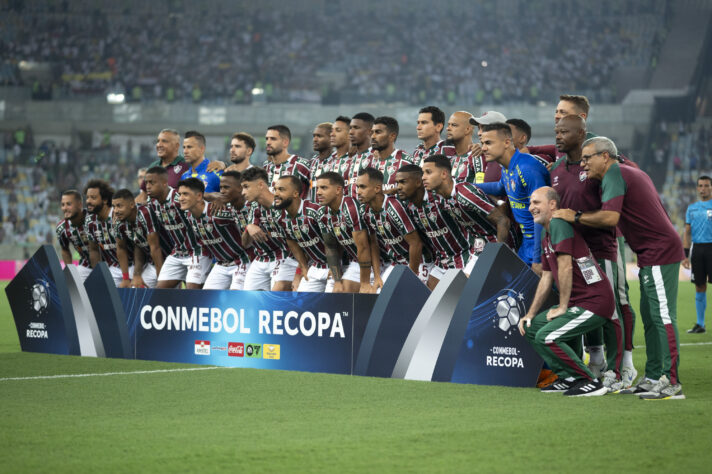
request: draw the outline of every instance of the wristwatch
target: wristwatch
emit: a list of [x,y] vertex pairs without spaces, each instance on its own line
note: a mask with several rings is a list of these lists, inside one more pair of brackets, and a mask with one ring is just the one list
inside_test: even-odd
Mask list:
[[575,213],[574,222],[578,224],[580,220],[580,218],[583,213],[584,212],[580,210]]

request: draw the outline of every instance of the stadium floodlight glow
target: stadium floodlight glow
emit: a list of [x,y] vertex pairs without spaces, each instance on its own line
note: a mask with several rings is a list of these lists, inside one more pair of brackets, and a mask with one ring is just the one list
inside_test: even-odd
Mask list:
[[123,104],[125,101],[125,95],[122,93],[109,93],[106,97],[108,103],[111,104]]
[[485,60],[484,59],[481,63],[482,68],[483,67],[487,67],[488,65],[487,61]]
[[264,94],[264,89],[262,88],[253,88],[252,91],[252,95],[260,95]]

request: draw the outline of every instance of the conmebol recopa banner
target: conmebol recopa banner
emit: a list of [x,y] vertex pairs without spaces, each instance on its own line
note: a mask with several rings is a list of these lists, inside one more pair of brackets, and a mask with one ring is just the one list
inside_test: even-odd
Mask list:
[[352,355],[355,319],[368,319],[377,295],[346,295],[342,294],[196,290],[168,290],[134,289],[119,291],[128,322],[129,339],[135,341],[135,358],[141,359],[229,366],[323,372],[352,374]]

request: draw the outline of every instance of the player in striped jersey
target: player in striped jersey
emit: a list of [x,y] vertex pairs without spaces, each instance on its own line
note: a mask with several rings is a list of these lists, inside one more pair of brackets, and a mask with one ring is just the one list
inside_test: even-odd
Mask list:
[[324,122],[317,125],[313,131],[312,135],[313,139],[313,150],[317,153],[312,158],[310,162],[310,171],[311,179],[308,199],[313,202],[316,202],[316,180],[318,176],[324,172],[330,171],[333,166],[333,156],[331,142],[331,138],[332,124],[328,122]]
[[370,166],[380,171],[384,176],[383,190],[384,194],[395,194],[396,190],[396,184],[395,173],[401,167],[407,164],[412,164],[412,159],[405,151],[395,148],[395,142],[399,133],[399,126],[397,120],[391,117],[383,116],[375,119],[372,129],[371,138],[372,148],[374,152],[378,152],[378,157],[374,156],[371,160]]
[[[383,174],[379,171],[370,167],[361,171],[357,180],[358,198],[365,206],[364,221],[368,227],[371,239],[376,241],[383,262],[380,273],[380,287],[379,278],[375,278],[374,285],[378,290],[387,279],[395,264],[408,265],[415,274],[419,276],[423,253],[423,242],[404,204],[394,196],[385,196],[382,191],[383,181]],[[378,260],[372,257],[374,262]]]
[[444,155],[432,155],[425,160],[423,168],[423,183],[426,190],[434,192],[445,198],[447,211],[457,220],[474,233],[474,251],[476,256],[483,251],[486,242],[499,242],[507,245],[516,252],[516,230],[511,226],[511,222],[502,209],[494,205],[487,196],[472,183],[454,181],[451,175],[451,161]]
[[[338,173],[328,172],[321,175],[317,181],[317,196],[322,207],[319,210],[319,222],[327,254],[327,260],[335,282],[334,292],[363,293],[370,293],[373,289],[370,283],[372,260],[372,252],[367,230],[363,218],[364,209],[355,197],[344,196],[344,180]],[[342,273],[341,264],[344,250],[349,261],[347,268]],[[378,254],[376,250],[374,259],[378,260]]]
[[133,256],[121,267],[119,263],[115,238],[112,226],[112,218],[113,210],[111,206],[111,201],[114,191],[107,181],[92,178],[86,185],[84,190],[88,211],[85,222],[86,231],[89,241],[89,255],[92,268],[102,261],[106,262],[117,287],[121,284],[122,280],[131,280]]
[[274,191],[274,186],[280,176],[289,175],[297,176],[303,183],[303,193],[302,197],[305,198],[308,194],[311,176],[308,162],[299,156],[289,153],[288,149],[291,139],[291,133],[288,127],[284,125],[273,125],[268,128],[265,136],[266,144],[265,148],[269,161],[264,167],[267,172],[271,190]]
[[291,291],[293,282],[297,268],[297,263],[290,255],[289,249],[276,222],[273,218],[272,211],[274,196],[270,191],[267,172],[261,168],[254,167],[245,170],[241,178],[242,194],[247,202],[248,209],[246,226],[242,236],[243,245],[254,250],[255,256],[246,274],[244,286],[244,290]]
[[294,257],[299,264],[300,272],[294,279],[294,290],[299,291],[323,292],[326,287],[329,271],[326,259],[326,250],[322,237],[319,222],[319,205],[300,199],[303,190],[301,181],[293,175],[281,176],[275,185],[274,208],[273,217],[276,221]]
[[349,130],[349,138],[351,145],[351,163],[348,174],[347,185],[347,195],[355,196],[357,192],[355,183],[360,170],[370,166],[372,157],[371,140],[372,127],[375,119],[371,114],[364,112],[360,112],[353,116],[350,123]]
[[434,253],[434,265],[430,273],[427,285],[433,290],[447,269],[461,269],[469,276],[474,266],[476,259],[473,254],[473,239],[471,233],[447,211],[447,204],[445,199],[437,194],[426,190],[422,181],[422,169],[414,165],[406,165],[397,171],[398,199],[409,201],[408,211],[415,224],[429,241]]
[[87,213],[82,207],[82,196],[77,190],[67,190],[62,193],[61,200],[61,208],[64,218],[57,226],[56,231],[57,237],[61,250],[61,257],[66,266],[73,263],[73,259],[70,250],[70,244],[73,245],[79,256],[77,268],[80,277],[84,282],[91,272],[89,253],[89,243],[88,236],[86,232],[85,221]]
[[427,106],[420,109],[417,122],[416,130],[418,138],[423,141],[417,146],[412,155],[412,159],[413,163],[421,167],[425,158],[434,154],[444,154],[452,157],[455,153],[455,147],[441,139],[441,135],[445,125],[445,116],[443,111],[435,106]]
[[149,241],[156,241],[156,237],[150,237],[150,234],[158,233],[162,228],[170,238],[173,246],[170,254],[165,260],[159,271],[157,288],[174,288],[184,280],[188,289],[200,289],[205,281],[211,262],[210,258],[206,256],[197,241],[184,212],[179,208],[177,192],[168,186],[166,172],[163,167],[152,167],[147,171],[145,180],[147,193],[149,197],[148,204],[155,218],[155,222],[145,222],[150,226],[147,230],[149,234]]
[[455,180],[461,182],[480,183],[484,182],[485,172],[485,162],[482,156],[475,152],[480,150],[472,147],[472,137],[474,132],[474,128],[471,122],[472,115],[464,111],[459,111],[452,114],[448,121],[446,134],[448,141],[453,143],[455,150],[454,156],[450,156],[452,167],[452,175]]
[[[151,248],[146,236],[145,226],[140,225],[140,215],[144,218],[153,219],[147,206],[135,203],[134,197],[129,189],[120,189],[112,196],[112,202],[114,217],[113,227],[117,245],[117,253],[121,261],[122,253],[133,251],[134,265],[133,275],[129,284],[122,280],[122,286],[155,288],[157,281],[157,272],[151,254]],[[164,238],[158,248],[158,253],[161,265],[166,256],[170,253],[171,247],[170,242]]]
[[255,139],[250,134],[243,132],[237,132],[232,136],[230,144],[230,160],[232,164],[227,167],[225,171],[233,171],[242,172],[251,166],[250,161],[252,155],[256,147]]
[[[194,178],[189,178],[178,182],[179,201],[182,210],[186,211],[189,222],[200,245],[215,262],[204,284],[203,289],[242,289],[249,258],[241,243],[241,231],[236,221],[231,218],[229,211],[222,209],[215,212],[213,204],[203,200],[205,188],[201,180]],[[219,217],[222,213],[226,216]]]
[[[112,227],[111,231],[116,241],[116,253],[122,273],[127,272],[129,259],[135,260],[135,246],[132,238],[127,235],[125,221],[125,215],[132,213],[135,221],[136,208],[135,201],[130,190],[124,189],[120,189],[112,195]],[[133,276],[133,270],[130,279],[123,279],[118,286],[121,288],[126,288],[131,287]],[[127,206],[121,196],[126,196],[127,191],[129,196],[129,202]]]
[[[349,135],[349,128],[351,120],[349,117],[339,116],[334,121],[330,137],[330,143],[334,151],[332,155],[332,165],[329,171],[333,171],[341,174],[346,182],[348,182],[351,163],[351,158],[349,155],[350,144]],[[344,190],[349,191],[348,188]]]

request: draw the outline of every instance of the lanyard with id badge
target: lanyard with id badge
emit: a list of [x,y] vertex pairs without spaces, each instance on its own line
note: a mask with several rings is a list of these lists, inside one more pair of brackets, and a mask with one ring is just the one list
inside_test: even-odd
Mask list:
[[591,254],[588,255],[588,256],[575,259],[578,265],[584,279],[587,285],[590,285],[601,281],[602,277]]

